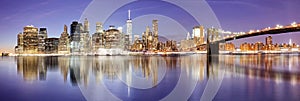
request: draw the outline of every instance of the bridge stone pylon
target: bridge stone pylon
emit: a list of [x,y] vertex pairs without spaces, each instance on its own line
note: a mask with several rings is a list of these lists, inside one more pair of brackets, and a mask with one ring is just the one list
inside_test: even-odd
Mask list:
[[221,43],[225,43],[225,40],[223,40],[223,33],[222,33],[223,31],[217,28],[208,28],[206,32],[206,38],[207,44],[206,45],[207,55],[215,55],[219,54],[220,46],[219,48],[220,44]]

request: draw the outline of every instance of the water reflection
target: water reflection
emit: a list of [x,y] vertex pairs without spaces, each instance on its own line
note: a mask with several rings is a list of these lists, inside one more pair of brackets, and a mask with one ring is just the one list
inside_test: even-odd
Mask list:
[[287,81],[293,84],[299,84],[300,82],[300,76],[299,55],[290,55],[286,54],[282,55],[278,54],[261,54],[259,55],[224,55],[225,58],[221,60],[225,65],[225,71],[230,74],[232,75],[236,75],[247,76],[251,78],[262,78],[266,80],[274,80],[277,82]]
[[[123,100],[139,100],[144,99],[155,100],[159,100],[167,96],[176,97],[180,96],[182,99],[199,100],[203,92],[205,83],[207,83],[209,78],[217,77],[222,75],[222,71],[224,71],[227,78],[243,77],[243,79],[252,78],[278,82],[283,82],[299,86],[300,80],[299,56],[297,55],[261,54],[263,55],[221,55],[215,57],[208,63],[206,55],[196,55],[172,57],[146,56],[91,56],[47,57],[15,57],[17,66],[17,73],[23,77],[24,81],[30,81],[30,82],[39,80],[46,81],[49,71],[59,71],[65,83],[69,80],[73,86],[80,86],[84,91],[86,96],[100,93],[91,97],[92,100],[100,100],[98,99],[107,95],[102,92],[111,92],[116,97]],[[178,85],[184,85],[184,87],[176,89]],[[96,92],[87,92],[93,90],[98,90]],[[175,91],[182,91],[178,93]],[[181,96],[188,96],[185,98]]]
[[[104,78],[112,80],[118,79],[119,76],[129,83],[131,80],[129,75],[134,75],[147,80],[151,80],[152,85],[157,85],[159,80],[158,74],[160,73],[159,68],[165,67],[169,70],[178,69],[177,67],[184,68],[187,75],[195,79],[202,81],[205,77],[209,77],[209,73],[212,72],[214,68],[207,68],[210,72],[206,73],[207,66],[206,59],[206,55],[196,55],[192,56],[172,57],[149,57],[145,56],[135,57],[96,57],[88,56],[82,57],[77,56],[67,57],[16,57],[17,63],[17,73],[23,76],[24,81],[46,80],[47,76],[47,71],[55,71],[59,70],[65,82],[70,75],[70,80],[75,86],[78,83],[82,82],[87,86],[91,72],[95,78],[95,81],[98,82]],[[211,63],[217,66],[213,67],[220,67],[225,68],[225,71],[240,75],[246,75],[252,77],[259,77],[267,79],[284,80],[290,81],[293,83],[300,83],[299,55],[284,55],[268,54],[266,55],[225,55],[221,56],[219,63]],[[223,63],[225,64],[220,66],[217,65]]]
[[[204,79],[204,72],[206,65],[206,59],[205,55],[199,55],[195,56],[171,57],[102,57],[45,57],[17,57],[17,68],[18,74],[23,75],[23,79],[27,81],[38,80],[46,80],[47,76],[47,70],[54,71],[59,69],[65,81],[66,81],[69,73],[72,82],[76,85],[77,82],[75,77],[78,77],[78,80],[83,80],[86,84],[89,78],[90,68],[95,77],[95,80],[99,82],[103,77],[107,79],[117,79],[118,75],[124,76],[132,73],[142,78],[148,79],[152,79],[153,85],[156,85],[158,80],[158,67],[164,64],[166,68],[171,69],[178,67],[185,68],[188,75],[191,75],[195,78]],[[225,55],[219,60],[226,65],[220,67],[225,67],[227,71],[229,71],[246,75],[268,78],[282,77],[281,79],[287,80],[296,79],[298,83],[299,72],[300,72],[298,55],[271,55]]]

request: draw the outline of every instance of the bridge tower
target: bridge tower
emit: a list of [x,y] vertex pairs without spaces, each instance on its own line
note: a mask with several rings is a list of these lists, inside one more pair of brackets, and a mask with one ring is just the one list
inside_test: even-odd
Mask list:
[[207,51],[207,55],[218,55],[219,53],[220,36],[220,32],[219,29],[215,28],[208,28],[207,31],[207,38],[206,36],[207,40],[207,45],[206,43],[207,47],[206,45]]

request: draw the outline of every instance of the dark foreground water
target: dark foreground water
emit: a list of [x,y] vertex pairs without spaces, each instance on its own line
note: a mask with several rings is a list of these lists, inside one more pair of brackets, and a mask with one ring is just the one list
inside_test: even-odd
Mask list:
[[151,56],[101,56],[97,57],[91,56],[46,57],[0,57],[0,101],[77,101],[92,100],[99,101],[116,100],[153,101],[157,100],[174,101],[183,101],[187,100],[196,101],[202,100],[229,101],[255,101],[259,100],[264,101],[283,101],[293,101],[300,100],[300,55],[225,55],[215,56],[207,62],[206,55],[192,55],[188,56],[167,57]]

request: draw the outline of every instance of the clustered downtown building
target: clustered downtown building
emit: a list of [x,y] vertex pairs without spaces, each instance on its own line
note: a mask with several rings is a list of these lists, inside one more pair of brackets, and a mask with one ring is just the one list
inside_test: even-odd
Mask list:
[[111,49],[115,48],[123,50],[129,50],[129,35],[124,33],[119,29],[115,29],[115,26],[110,26],[108,30],[102,30],[102,25],[99,21],[96,25],[96,31],[92,36],[90,36],[88,19],[85,19],[84,24],[78,22],[74,20],[70,26],[70,35],[67,29],[68,29],[66,25],[64,25],[64,30],[59,38],[48,38],[47,32],[47,28],[41,28],[39,29],[31,25],[29,26],[25,26],[23,33],[18,33],[18,40],[17,45],[15,48],[15,52],[18,54],[79,54],[96,53],[99,48]]
[[[128,12],[128,18],[126,22],[126,32],[124,33],[122,27],[114,28],[116,26],[110,25],[108,29],[104,31],[102,22],[96,22],[95,32],[91,35],[89,22],[87,18],[85,18],[83,23],[77,21],[73,21],[70,25],[70,35],[68,32],[68,26],[64,24],[64,29],[59,38],[49,38],[47,28],[38,28],[31,25],[23,27],[23,32],[17,35],[17,45],[15,48],[15,54],[60,54],[69,55],[67,54],[76,55],[118,55],[123,53],[128,54],[129,51],[134,52],[147,52],[151,53],[162,52],[186,52],[207,51],[207,42],[213,42],[221,39],[222,37],[220,35],[225,32],[223,30],[216,28],[206,28],[202,25],[194,27],[192,33],[193,34],[187,33],[186,38],[178,43],[173,40],[159,40],[160,38],[158,30],[158,20],[152,20],[152,29],[147,25],[145,32],[143,32],[141,36],[132,34],[132,21],[130,15],[130,9]],[[238,51],[242,52],[255,51],[298,51],[299,46],[290,39],[289,43],[278,44],[276,43],[274,44],[271,36],[267,36],[265,40],[265,45],[263,42],[249,43],[245,42],[240,45],[240,49],[236,49],[236,46],[232,42],[228,42],[220,43],[219,46],[214,50],[218,50],[228,52],[233,52]],[[133,53],[138,55],[140,53]]]
[[[96,23],[96,29],[95,33],[90,36],[90,27],[89,22],[87,18],[85,18],[83,24],[77,21],[73,21],[70,26],[70,34],[68,33],[68,29],[67,25],[64,25],[64,30],[61,34],[60,38],[48,38],[47,28],[37,28],[32,25],[28,26],[25,26],[23,32],[18,34],[18,38],[17,45],[15,48],[15,53],[18,54],[94,54],[94,55],[100,52],[101,49],[105,50],[116,51],[153,51],[151,52],[158,51],[177,51],[177,46],[176,41],[169,40],[164,43],[163,42],[159,42],[158,37],[158,20],[152,20],[152,32],[148,26],[146,29],[141,38],[139,35],[134,35],[134,39],[133,41],[132,28],[132,21],[130,17],[130,9],[128,12],[128,18],[126,22],[127,32],[123,33],[123,27],[116,28],[112,24],[107,30],[103,30],[103,25],[100,21]],[[116,50],[110,50],[114,48]]]

